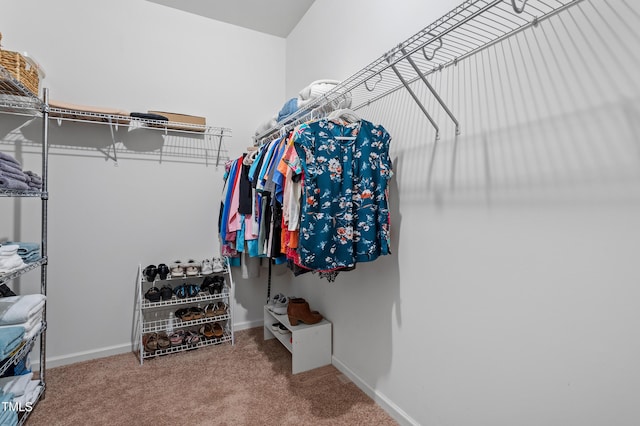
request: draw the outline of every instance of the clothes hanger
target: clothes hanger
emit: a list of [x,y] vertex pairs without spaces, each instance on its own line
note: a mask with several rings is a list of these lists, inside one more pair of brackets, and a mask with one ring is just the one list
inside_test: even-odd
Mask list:
[[328,119],[333,120],[342,119],[350,123],[355,123],[361,120],[361,119],[355,112],[350,109],[346,108],[342,108],[334,111],[329,114]]

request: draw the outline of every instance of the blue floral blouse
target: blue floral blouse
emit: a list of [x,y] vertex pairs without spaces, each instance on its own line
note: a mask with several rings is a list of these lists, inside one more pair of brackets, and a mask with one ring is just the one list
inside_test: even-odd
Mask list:
[[294,135],[293,141],[304,172],[304,188],[301,203],[301,214],[299,248],[301,266],[314,270],[327,271],[351,267],[357,263],[375,260],[378,256],[389,254],[390,238],[389,230],[390,224],[387,184],[392,175],[392,164],[389,157],[390,136],[384,128],[364,120],[347,126],[325,119],[301,125]]

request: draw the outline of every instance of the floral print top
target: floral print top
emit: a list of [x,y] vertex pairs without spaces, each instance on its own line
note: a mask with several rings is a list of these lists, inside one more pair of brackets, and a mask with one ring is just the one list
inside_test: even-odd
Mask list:
[[301,203],[301,214],[299,244],[300,266],[314,270],[327,271],[353,267],[356,263],[375,260],[378,256],[389,254],[390,238],[389,229],[390,223],[387,184],[392,175],[392,166],[389,156],[390,135],[383,127],[364,120],[351,124],[343,124],[324,119],[298,126],[293,138],[294,145],[301,162],[305,181]]

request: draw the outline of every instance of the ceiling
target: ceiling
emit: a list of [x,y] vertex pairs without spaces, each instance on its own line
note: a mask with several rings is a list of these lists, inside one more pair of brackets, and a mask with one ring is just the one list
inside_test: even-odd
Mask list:
[[286,37],[297,24],[311,6],[316,0],[185,0],[148,0],[148,1],[220,21],[280,37]]

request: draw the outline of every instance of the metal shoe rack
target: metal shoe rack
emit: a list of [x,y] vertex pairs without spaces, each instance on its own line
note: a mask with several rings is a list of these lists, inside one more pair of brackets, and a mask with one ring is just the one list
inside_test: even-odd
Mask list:
[[[42,168],[41,172],[42,182],[42,191],[29,190],[25,191],[7,190],[0,189],[0,197],[23,198],[41,198],[41,241],[40,250],[41,258],[14,272],[0,275],[0,284],[10,282],[31,271],[40,268],[40,292],[46,296],[47,290],[47,230],[48,212],[47,208],[48,196],[48,157],[49,153],[48,136],[48,89],[43,89],[43,99],[37,97],[18,81],[4,68],[0,65],[0,113],[26,116],[33,119],[42,118]],[[37,335],[26,341],[9,357],[0,361],[0,375],[4,374],[7,370],[25,358],[31,351],[36,341],[40,338],[39,369],[40,392],[32,403],[32,409],[20,409],[18,416],[18,424],[23,424],[27,419],[35,406],[45,394],[46,349],[46,304],[43,309],[41,331]]]
[[[233,345],[235,341],[234,337],[233,314],[234,287],[233,280],[228,260],[225,260],[225,270],[204,275],[200,274],[191,276],[175,277],[168,276],[164,281],[158,278],[153,282],[148,282],[144,276],[142,264],[138,267],[138,275],[137,308],[135,323],[135,339],[134,350],[138,355],[141,366],[145,359],[150,359],[155,357],[229,342]],[[183,329],[190,329],[196,332],[202,325],[215,323],[223,324],[223,336],[218,338],[206,338],[200,334],[200,340],[194,344],[183,344],[153,351],[146,351],[143,344],[143,336],[150,333],[167,332]],[[181,284],[191,284],[200,285],[206,276],[221,276],[225,277],[225,284],[222,292],[218,294],[207,294],[202,291],[197,296],[181,299],[172,294],[172,299],[156,302],[151,302],[144,297],[146,291],[153,286],[160,287],[166,284],[173,288]],[[175,311],[180,308],[196,306],[202,309],[208,304],[220,301],[227,304],[227,312],[223,315],[219,315],[192,320],[184,321],[175,316]]]
[[307,121],[322,117],[350,100],[352,110],[357,111],[399,90],[406,90],[435,131],[435,139],[439,140],[442,124],[434,120],[434,113],[428,109],[414,88],[414,83],[422,82],[450,120],[445,124],[454,127],[456,134],[460,133],[462,126],[449,107],[446,99],[442,99],[428,79],[429,76],[448,67],[455,66],[461,61],[530,27],[535,27],[541,22],[583,1],[577,0],[467,0],[413,36],[398,45],[364,68],[354,74],[333,89],[270,129],[256,136],[255,142],[260,143],[273,139]]

